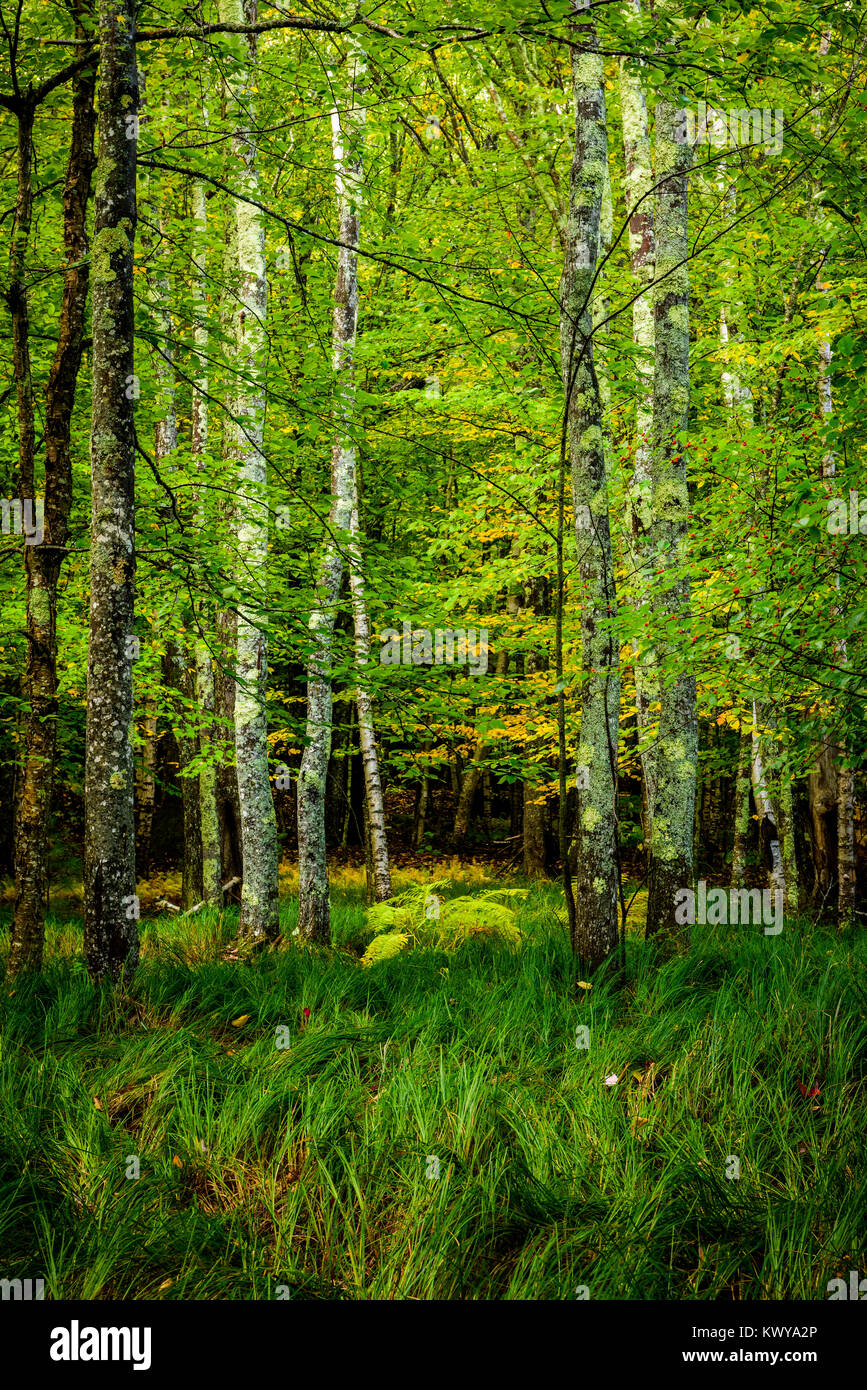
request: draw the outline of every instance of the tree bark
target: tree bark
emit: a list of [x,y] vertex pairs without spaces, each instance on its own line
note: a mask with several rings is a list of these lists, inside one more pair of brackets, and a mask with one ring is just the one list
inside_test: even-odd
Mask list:
[[[629,221],[628,234],[632,275],[638,294],[632,305],[632,337],[635,350],[635,459],[627,493],[626,532],[630,565],[629,587],[636,611],[649,613],[654,578],[651,540],[654,315],[652,295],[656,256],[654,227],[653,176],[647,105],[640,67],[633,59],[621,58],[619,76],[624,152],[624,191]],[[650,736],[654,702],[659,698],[654,648],[635,639],[632,644],[636,702],[636,715],[643,779],[642,809],[645,844],[651,846],[656,783],[656,747]],[[641,0],[631,0],[634,11],[641,14]]]
[[732,886],[739,888],[745,884],[747,845],[750,821],[750,785],[751,739],[744,727],[744,718],[741,714],[741,726],[739,732],[739,752],[735,788],[735,809],[734,842],[732,856],[731,881]]
[[590,21],[572,26],[584,50],[572,49],[572,82],[575,113],[575,145],[570,182],[570,200],[563,274],[560,289],[561,365],[565,396],[564,444],[570,462],[582,605],[582,710],[578,765],[588,769],[588,787],[580,789],[576,863],[577,897],[573,945],[584,970],[596,967],[616,948],[618,937],[618,860],[616,830],[617,761],[619,730],[619,650],[615,632],[616,590],[610,531],[601,403],[593,356],[591,288],[597,260],[607,147],[603,66],[593,25]]
[[332,365],[335,381],[335,435],[331,463],[332,496],[328,532],[309,629],[312,650],[308,662],[306,739],[298,781],[299,897],[299,933],[306,940],[328,943],[330,935],[330,912],[325,833],[325,791],[332,730],[332,666],[335,622],[343,576],[345,538],[350,531],[356,496],[356,458],[352,433],[355,395],[354,358],[358,311],[357,255],[359,240],[362,185],[362,158],[365,110],[359,103],[365,80],[365,59],[361,47],[351,40],[348,50],[348,105],[342,115],[335,110],[332,115],[332,138],[337,190],[339,251],[335,286],[332,340]]
[[355,661],[357,674],[356,697],[360,742],[365,782],[374,896],[376,903],[392,897],[392,888],[386,830],[385,813],[373,714],[373,702],[363,674],[370,658],[370,632],[366,605],[360,540],[357,470],[352,470],[355,485],[350,522],[349,561],[349,578],[354,624]]
[[[219,812],[218,808],[214,670],[212,656],[204,635],[205,625],[213,618],[210,605],[204,600],[198,604],[198,631],[194,646],[196,700],[200,711],[200,745],[205,757],[198,776],[199,821],[201,835],[202,897],[209,906],[219,909],[223,903]],[[205,183],[196,178],[192,184],[193,260],[192,290],[196,360],[191,403],[191,443],[194,466],[203,475],[208,467],[209,434],[207,353],[209,344],[206,289],[207,205]],[[203,534],[207,520],[204,496],[197,489],[197,522]],[[208,128],[208,109],[206,101],[203,106],[203,125]]]
[[[15,827],[16,894],[8,969],[10,979],[23,971],[41,968],[47,891],[47,837],[53,790],[56,741],[57,683],[57,587],[66,547],[72,499],[71,430],[84,333],[89,281],[87,209],[94,166],[95,68],[80,71],[73,83],[71,135],[63,195],[65,268],[61,301],[58,342],[51,365],[46,392],[44,433],[45,490],[42,544],[25,546],[27,633],[27,664],[24,683],[25,708],[23,754]],[[32,386],[30,382],[26,284],[23,278],[26,242],[18,215],[13,236],[13,279],[19,275],[20,293],[12,299],[14,352],[24,371],[15,378],[26,394],[23,403],[19,393],[19,420],[25,427],[23,456],[30,459],[30,478],[22,477],[22,494],[34,485],[32,462]],[[19,171],[19,200],[29,201],[30,165]],[[76,38],[84,38],[81,3],[75,5]],[[27,137],[18,150],[27,157]],[[23,310],[24,324],[15,319]]]
[[667,635],[676,631],[682,639],[669,635],[657,642],[660,678],[660,715],[657,741],[656,786],[651,841],[646,935],[684,941],[674,917],[677,891],[693,885],[693,836],[698,747],[695,675],[691,672],[687,630],[690,622],[690,586],[686,570],[689,517],[685,451],[677,436],[687,429],[689,396],[689,312],[687,171],[692,157],[688,144],[675,139],[677,123],[683,116],[672,102],[661,97],[656,108],[656,194],[654,215],[656,244],[654,317],[653,441],[651,546],[656,570],[655,602]]
[[[238,604],[236,646],[235,743],[243,870],[239,935],[253,941],[275,940],[279,933],[278,902],[278,840],[268,764],[266,693],[267,689],[267,557],[268,535],[267,467],[262,448],[264,434],[267,288],[264,252],[264,228],[259,208],[239,198],[234,203],[234,230],[238,286],[233,328],[235,357],[245,383],[234,396],[228,446],[238,470],[239,510],[237,574],[242,597]],[[255,125],[257,71],[255,35],[247,33],[230,61],[228,83],[230,108],[235,127],[232,142],[238,191],[246,198],[259,198]],[[221,0],[220,11],[223,22],[255,24],[258,0]]]
[[135,49],[135,0],[100,0],[99,131],[93,251],[92,512],[90,572],[90,638],[88,662],[85,789],[84,940],[88,968],[96,980],[132,975],[139,957],[135,880],[133,797],[133,760],[130,731],[133,713],[132,662],[126,639],[133,633],[135,585],[134,489],[134,327],[133,256],[136,219],[136,152],[135,123],[138,95]]
[[772,799],[763,760],[761,740],[758,730],[759,714],[755,701],[753,707],[753,719],[751,776],[753,795],[758,815],[761,842],[771,862],[769,879],[771,890],[785,892],[786,884],[784,863],[780,845],[779,818]]
[[[545,838],[545,801],[540,793],[538,774],[535,778],[524,777],[521,784],[522,804],[522,844],[524,872],[529,878],[540,879],[546,878],[547,862]],[[525,603],[536,618],[549,616],[548,586],[543,577],[529,579],[525,587]],[[528,651],[524,660],[526,673],[531,682],[534,675],[547,670],[549,663],[544,647],[540,645]],[[533,743],[525,743],[525,760],[529,763]],[[534,693],[531,688],[529,702],[532,707]]]
[[136,865],[138,878],[143,881],[149,877],[152,831],[156,783],[158,717],[156,696],[150,691],[145,701],[142,731],[142,747],[135,778],[134,794],[136,837]]
[[188,775],[188,770],[198,751],[198,739],[190,707],[195,697],[195,672],[190,668],[184,644],[180,639],[169,642],[165,661],[167,682],[175,691],[173,724],[178,754],[178,767],[183,815],[182,906],[187,910],[204,899],[201,815],[197,775]]

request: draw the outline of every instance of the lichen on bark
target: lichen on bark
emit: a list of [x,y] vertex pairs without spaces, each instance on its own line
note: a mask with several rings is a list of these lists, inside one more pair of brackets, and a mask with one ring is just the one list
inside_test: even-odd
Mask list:
[[134,369],[133,241],[136,221],[136,140],[128,135],[119,113],[137,105],[134,0],[100,0],[99,153],[94,221],[92,438],[91,449],[92,501],[85,791],[85,953],[91,974],[98,980],[130,976],[137,963],[139,950],[134,852],[132,722],[132,665],[125,648],[134,620],[134,404],[124,388]]
[[[583,969],[593,969],[616,948],[618,937],[618,878],[615,811],[619,722],[619,652],[615,629],[616,590],[610,533],[601,398],[594,363],[592,304],[593,283],[598,257],[601,213],[608,156],[603,67],[594,25],[589,20],[572,26],[584,52],[572,49],[572,72],[575,130],[563,275],[560,288],[560,344],[566,415],[566,445],[570,467],[582,604],[581,760],[588,768],[588,786],[579,790],[579,814],[575,845],[576,913],[574,945]],[[589,529],[579,521],[589,513],[592,522]]]

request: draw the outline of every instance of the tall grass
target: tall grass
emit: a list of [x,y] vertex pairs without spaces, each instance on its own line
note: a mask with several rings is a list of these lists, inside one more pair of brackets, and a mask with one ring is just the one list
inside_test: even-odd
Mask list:
[[[291,937],[298,909],[286,904],[283,949],[249,962],[224,959],[237,927],[232,913],[143,922],[143,961],[129,989],[113,994],[93,988],[80,962],[80,924],[52,922],[45,973],[0,996],[0,1277],[44,1277],[51,1296],[67,1298],[565,1299],[586,1285],[592,1299],[825,1298],[828,1279],[867,1266],[864,1253],[863,1101],[867,1034],[864,937],[793,922],[775,939],[747,927],[695,927],[690,954],[662,963],[640,939],[628,940],[626,980],[612,971],[576,990],[556,889],[535,889],[519,917],[527,939],[519,952],[476,941],[451,954],[420,950],[362,970],[364,901],[350,884],[335,897],[333,948],[313,954]],[[590,1049],[576,1047],[578,1025],[590,1027]]]

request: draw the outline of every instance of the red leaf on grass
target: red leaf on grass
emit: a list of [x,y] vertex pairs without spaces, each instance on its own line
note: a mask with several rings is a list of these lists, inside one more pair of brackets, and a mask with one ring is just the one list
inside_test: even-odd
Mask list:
[[797,1084],[802,1097],[807,1098],[816,1097],[820,1095],[820,1087],[816,1085],[809,1089],[805,1084],[799,1081]]

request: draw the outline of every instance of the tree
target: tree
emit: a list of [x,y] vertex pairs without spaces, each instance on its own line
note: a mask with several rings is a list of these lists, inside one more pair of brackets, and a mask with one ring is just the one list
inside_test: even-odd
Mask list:
[[[44,939],[48,834],[55,770],[57,697],[57,586],[65,555],[72,501],[71,428],[84,336],[89,277],[87,212],[94,164],[95,67],[84,67],[73,77],[72,118],[63,199],[65,265],[59,317],[59,334],[46,388],[44,433],[45,489],[42,542],[25,547],[28,658],[24,686],[27,709],[24,732],[24,755],[16,813],[16,893],[9,966],[10,976],[41,967]],[[19,117],[19,201],[13,238],[13,284],[10,290],[18,365],[19,413],[23,441],[21,484],[22,496],[35,497],[32,382],[29,362],[28,323],[24,260],[29,233],[32,172],[32,118],[26,110]],[[84,43],[89,6],[80,0],[73,6],[76,38]]]
[[354,356],[358,314],[358,287],[357,268],[362,190],[362,153],[366,109],[362,104],[365,69],[363,49],[353,42],[348,49],[347,104],[343,113],[335,109],[332,116],[332,140],[338,207],[338,250],[332,330],[332,366],[335,377],[335,433],[331,462],[332,496],[326,544],[319,571],[316,604],[310,618],[311,651],[308,667],[306,738],[298,781],[299,882],[299,929],[306,939],[328,942],[330,928],[324,811],[325,786],[331,742],[332,700],[331,674],[335,621],[344,570],[344,552],[357,504],[354,403]]
[[662,96],[656,106],[656,160],[654,334],[652,505],[651,543],[658,582],[654,598],[665,627],[657,646],[660,681],[660,701],[648,895],[647,935],[668,935],[678,930],[674,918],[677,891],[693,885],[693,835],[698,746],[696,675],[690,669],[687,630],[690,614],[690,588],[687,570],[689,514],[684,441],[689,408],[689,301],[687,183],[691,152],[684,135],[684,114],[672,101]]
[[90,640],[88,658],[85,794],[85,955],[94,979],[129,977],[137,965],[139,949],[134,855],[133,760],[130,732],[133,710],[132,670],[135,585],[135,420],[133,259],[136,223],[136,159],[138,87],[135,53],[135,0],[99,0],[98,154],[92,258],[93,342],[91,471]]
[[[232,143],[239,195],[234,201],[234,246],[238,283],[234,325],[238,385],[232,408],[233,424],[229,431],[229,449],[238,466],[239,497],[238,554],[238,586],[245,598],[238,607],[236,645],[235,746],[240,811],[243,873],[239,934],[254,941],[275,939],[278,934],[278,840],[268,769],[267,726],[267,549],[268,537],[267,464],[262,451],[265,411],[267,285],[264,256],[264,230],[259,210],[250,200],[258,196],[257,150],[253,116],[257,83],[255,35],[248,34],[240,40],[240,54],[232,54],[227,91],[235,125]],[[255,24],[258,0],[221,0],[221,17],[225,23]]]
[[618,871],[616,833],[616,794],[619,727],[619,658],[615,628],[616,590],[610,531],[601,403],[593,356],[592,323],[592,291],[597,262],[605,167],[608,159],[603,67],[595,28],[589,22],[575,26],[583,51],[572,49],[572,85],[575,121],[575,138],[561,297],[560,339],[563,382],[566,402],[564,427],[570,465],[582,601],[581,627],[582,663],[581,737],[577,758],[579,767],[586,770],[586,786],[579,787],[576,873],[578,889],[574,946],[585,969],[599,965],[616,947],[618,936]]

